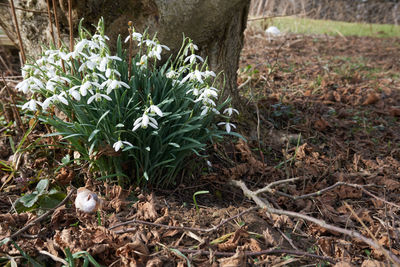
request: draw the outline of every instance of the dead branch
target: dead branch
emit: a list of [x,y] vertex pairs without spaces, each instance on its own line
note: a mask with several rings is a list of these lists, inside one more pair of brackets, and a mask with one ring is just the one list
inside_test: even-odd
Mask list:
[[[335,264],[336,262],[335,260],[330,257],[322,256],[305,252],[297,250],[275,249],[266,249],[268,250],[263,250],[255,252],[249,251],[245,251],[244,254],[246,256],[254,256],[252,257],[264,255],[281,254],[286,254],[299,256],[316,258],[324,261],[328,261],[331,263]],[[171,248],[178,250],[182,253],[190,253],[198,255],[210,255],[210,252],[211,253],[216,256],[223,256],[227,257],[235,255],[235,252],[223,252],[204,250],[185,249],[179,248]]]
[[111,230],[118,227],[130,224],[140,224],[152,226],[165,228],[168,230],[180,230],[191,231],[204,232],[206,233],[214,231],[224,224],[245,214],[256,209],[258,209],[254,207],[252,207],[241,212],[236,215],[223,220],[217,225],[207,229],[201,228],[190,227],[180,226],[174,226],[156,223],[141,220],[135,219],[120,223],[115,225],[108,228],[108,230]]
[[32,226],[36,224],[44,219],[51,214],[59,207],[65,204],[73,193],[75,192],[75,189],[71,189],[71,190],[65,198],[56,206],[34,220],[29,223],[19,230],[7,238],[12,239],[14,239],[15,238],[24,232]]
[[375,249],[381,250],[391,258],[396,264],[400,265],[400,259],[390,251],[386,250],[373,240],[364,236],[357,231],[351,230],[346,229],[329,224],[324,221],[310,216],[295,212],[277,209],[273,208],[270,204],[268,205],[263,201],[252,191],[248,189],[246,185],[243,181],[231,180],[230,183],[235,186],[240,188],[243,191],[244,195],[251,199],[261,208],[265,209],[267,213],[269,213],[281,215],[285,215],[291,217],[302,219],[313,223],[323,228],[346,235],[358,239],[362,241],[370,246]]

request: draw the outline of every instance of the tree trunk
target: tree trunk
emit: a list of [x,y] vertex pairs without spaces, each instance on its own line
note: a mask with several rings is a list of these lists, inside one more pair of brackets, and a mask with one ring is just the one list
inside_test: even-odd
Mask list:
[[[237,93],[236,87],[236,81],[239,58],[243,43],[243,35],[246,25],[250,0],[119,0],[109,1],[87,0],[72,0],[72,11],[75,33],[79,19],[84,18],[84,25],[87,29],[96,24],[101,16],[105,18],[106,34],[111,38],[111,45],[120,33],[123,37],[128,35],[127,21],[132,21],[136,29],[142,33],[146,28],[151,35],[157,31],[160,42],[170,47],[173,53],[181,47],[183,34],[191,38],[200,47],[200,55],[207,58],[211,69],[217,73],[224,70],[226,92],[235,97]],[[40,54],[41,44],[47,44],[51,39],[49,21],[48,23],[46,0],[29,1],[19,0],[14,0],[16,7],[43,12],[33,12],[17,10],[17,15],[23,42],[27,55],[34,57]],[[68,44],[68,0],[57,0],[57,11],[61,34],[64,43]],[[13,22],[10,17],[1,16],[0,25],[7,31],[16,44]],[[0,4],[0,14],[9,14],[9,7]],[[53,22],[53,31],[57,36],[54,22]]]

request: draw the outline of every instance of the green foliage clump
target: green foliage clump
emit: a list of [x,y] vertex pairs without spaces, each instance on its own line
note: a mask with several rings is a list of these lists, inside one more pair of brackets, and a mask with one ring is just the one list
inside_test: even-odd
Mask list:
[[[173,183],[176,176],[185,166],[188,159],[194,154],[202,157],[207,144],[221,139],[224,134],[233,134],[232,129],[236,127],[230,121],[230,117],[238,111],[230,106],[229,99],[223,102],[218,99],[220,92],[214,86],[216,74],[209,70],[205,61],[194,52],[199,48],[189,39],[185,38],[181,49],[175,58],[171,57],[162,64],[161,55],[168,47],[159,43],[156,37],[149,39],[148,34],[140,34],[130,27],[130,34],[126,39],[134,49],[126,52],[122,47],[122,40],[118,38],[116,55],[111,55],[104,32],[103,20],[100,20],[94,36],[80,26],[79,31],[80,37],[72,52],[65,47],[46,49],[40,59],[23,67],[24,80],[16,87],[20,90],[33,96],[21,108],[39,113],[41,121],[54,127],[57,131],[52,135],[63,135],[62,145],[80,153],[79,161],[85,160],[90,163],[91,170],[100,172],[104,178],[118,177],[119,183],[151,184],[157,186],[165,186]],[[223,118],[224,122],[216,122],[216,118]]]

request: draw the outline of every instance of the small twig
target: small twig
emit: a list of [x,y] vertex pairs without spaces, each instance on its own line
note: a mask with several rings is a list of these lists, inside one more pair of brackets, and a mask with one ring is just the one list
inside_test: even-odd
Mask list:
[[29,223],[19,230],[10,236],[9,237],[10,239],[14,239],[15,238],[28,229],[32,226],[36,224],[44,219],[49,215],[53,213],[57,208],[65,204],[73,193],[75,192],[75,189],[71,189],[71,190],[65,198],[56,206],[34,220]]
[[25,53],[23,45],[21,36],[17,19],[15,9],[14,3],[13,1],[15,0],[10,0],[11,12],[12,10],[12,15],[14,22],[16,30],[17,35],[18,37],[19,45],[21,53],[22,60],[23,65],[25,64],[26,60]]
[[59,262],[65,265],[65,266],[69,266],[68,262],[61,258],[48,252],[43,250],[39,250],[39,254],[40,253],[44,255],[48,256],[55,261]]
[[278,231],[282,236],[291,246],[291,247],[297,251],[299,250],[294,244],[292,240],[284,233],[278,228],[277,229]]
[[260,189],[254,192],[257,195],[261,193],[267,192],[272,193],[273,193],[273,189],[272,191],[271,187],[276,186],[280,184],[285,183],[296,181],[304,177],[295,177],[293,178],[292,178],[281,180],[276,181],[269,184],[263,188]]
[[[46,11],[36,10],[29,9],[17,7],[14,8],[17,10],[19,10],[27,12],[38,13],[46,13]],[[2,6],[10,7],[10,5],[5,3],[0,3],[1,7]]]
[[[284,254],[295,255],[299,256],[316,258],[324,261],[328,261],[331,263],[336,263],[336,261],[330,257],[327,257],[309,253],[301,251],[296,250],[276,249],[266,249],[268,250],[263,250],[255,252],[249,251],[244,251],[244,255],[247,256],[252,256],[252,257],[264,255],[279,254]],[[198,255],[210,255],[210,253],[211,253],[216,256],[223,256],[227,257],[235,255],[235,252],[225,252],[213,251],[211,252],[208,250],[197,250],[191,249],[171,248],[178,250],[182,253],[190,253]]]
[[238,89],[241,89],[242,88],[250,82],[252,78],[250,77],[252,76],[248,76],[247,80],[243,83],[238,86]]
[[69,28],[70,46],[70,51],[71,53],[74,49],[74,45],[73,30],[72,13],[72,0],[68,0],[68,16]]
[[52,17],[51,16],[50,4],[49,0],[46,0],[47,6],[47,12],[49,21],[50,29],[50,33],[54,47],[56,45],[55,40],[53,29]]
[[278,209],[272,207],[264,202],[252,191],[248,189],[246,185],[243,181],[231,180],[230,183],[235,186],[241,188],[244,194],[245,195],[250,198],[261,208],[265,209],[267,213],[277,214],[280,215],[284,215],[301,219],[311,222],[323,228],[346,235],[360,240],[372,247],[376,249],[383,250],[385,254],[390,255],[390,258],[400,265],[400,259],[395,255],[391,252],[383,248],[377,243],[373,240],[364,236],[357,231],[345,229],[329,224],[322,220],[303,214],[295,212]]
[[178,226],[174,226],[161,224],[135,219],[120,223],[115,225],[108,228],[108,230],[111,230],[118,227],[130,224],[141,224],[165,228],[169,230],[182,230],[191,231],[204,232],[206,233],[214,231],[224,224],[245,214],[251,211],[256,209],[256,207],[252,207],[243,211],[232,217],[223,220],[217,225],[207,229],[201,228],[190,227]]
[[2,79],[5,85],[5,87],[9,96],[11,99],[12,104],[12,108],[15,118],[18,128],[22,131],[25,136],[25,129],[22,122],[20,115],[16,107],[16,103],[13,92],[12,91],[8,86],[8,85],[4,77],[4,73],[2,73]]

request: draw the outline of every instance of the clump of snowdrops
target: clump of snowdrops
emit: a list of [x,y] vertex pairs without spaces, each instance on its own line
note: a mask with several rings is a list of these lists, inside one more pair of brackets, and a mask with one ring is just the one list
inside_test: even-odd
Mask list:
[[[161,56],[164,50],[170,50],[167,46],[160,44],[156,37],[150,39],[148,35],[136,32],[130,25],[130,33],[124,42],[131,42],[129,51],[122,49],[122,39],[118,38],[116,55],[112,55],[107,44],[109,38],[104,35],[104,22],[100,19],[95,35],[91,34],[79,25],[79,36],[72,52],[66,47],[45,49],[41,58],[26,65],[22,68],[24,80],[16,86],[19,90],[32,96],[21,108],[39,113],[42,122],[51,126],[57,131],[55,134],[63,136],[62,142],[66,147],[75,151],[74,155],[79,155],[79,161],[85,160],[89,162],[92,171],[99,171],[103,177],[118,177],[118,182],[122,183],[151,184],[157,186],[164,186],[172,184],[177,174],[186,166],[187,159],[194,155],[204,156],[206,145],[221,139],[224,134],[236,135],[232,130],[236,127],[229,120],[238,111],[230,106],[229,100],[219,101],[220,90],[214,87],[215,73],[209,70],[204,59],[195,54],[198,47],[188,38],[184,38],[182,47],[177,55],[161,64]],[[65,114],[58,117],[54,114]]]

